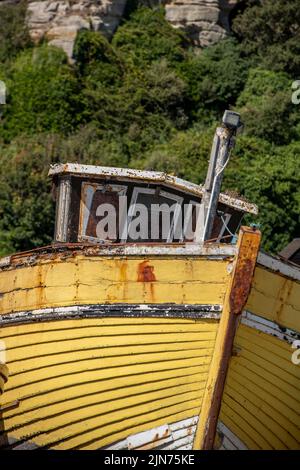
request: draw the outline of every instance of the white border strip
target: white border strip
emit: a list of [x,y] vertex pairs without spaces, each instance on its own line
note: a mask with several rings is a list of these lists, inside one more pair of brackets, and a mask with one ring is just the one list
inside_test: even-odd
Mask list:
[[290,329],[283,327],[281,327],[276,323],[254,314],[248,311],[244,311],[242,314],[241,323],[247,326],[277,338],[286,342],[292,344],[295,340],[300,339],[300,333]]

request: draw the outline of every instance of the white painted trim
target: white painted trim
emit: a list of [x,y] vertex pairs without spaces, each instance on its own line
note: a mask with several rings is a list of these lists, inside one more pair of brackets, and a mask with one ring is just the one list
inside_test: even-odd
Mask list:
[[[72,244],[73,253],[88,256],[114,256],[118,257],[127,256],[144,256],[148,257],[153,256],[167,256],[175,257],[192,256],[203,257],[209,259],[222,259],[236,256],[237,250],[236,245],[226,244],[210,244],[204,245],[196,243],[170,244],[169,245],[161,243],[150,245],[152,244],[103,244],[83,245],[78,243]],[[28,262],[33,263],[38,262],[39,255],[43,255],[43,259],[45,259],[45,250],[49,249],[49,259],[51,259],[51,254],[55,252],[55,245],[48,247],[43,247],[26,252],[17,253],[0,259],[0,270],[10,267],[14,268],[17,263],[17,266],[28,265]],[[69,250],[68,244],[64,245],[59,245],[59,251],[64,258]],[[58,258],[56,253],[56,261]]]
[[298,268],[294,266],[287,262],[281,260],[266,253],[260,251],[257,260],[257,264],[267,268],[276,273],[279,273],[290,278],[300,281],[300,267]]
[[[144,447],[146,448],[149,443],[154,450],[157,447],[163,450],[190,450],[192,447],[198,421],[198,416],[194,416],[194,417],[182,420],[171,424],[167,424],[139,433],[132,435],[121,441],[112,444],[105,448],[105,450],[131,450]],[[153,441],[156,436],[156,445],[152,446]]]
[[221,433],[224,437],[220,450],[248,450],[247,446],[223,423],[220,421],[218,421],[217,430],[220,434]]
[[300,339],[300,332],[286,328],[281,327],[276,323],[254,314],[248,311],[243,311],[241,319],[241,323],[247,326],[255,329],[269,335],[277,338],[290,344],[292,344],[295,340]]
[[127,439],[127,446],[128,450],[132,450],[145,445],[151,443],[155,440],[163,440],[167,442],[172,440],[171,432],[168,425],[162,425],[162,426],[130,436]]
[[[65,174],[69,174],[81,176],[114,178],[115,179],[121,179],[124,181],[140,181],[157,183],[161,183],[167,186],[192,194],[202,197],[204,189],[202,185],[198,185],[162,172],[148,171],[124,168],[106,167],[90,165],[84,165],[73,163],[67,163],[63,164],[59,164],[51,165],[48,175],[51,176]],[[241,199],[231,197],[226,194],[221,193],[219,197],[219,202],[232,207],[240,211],[254,214],[258,214],[258,207],[254,204],[252,204]]]

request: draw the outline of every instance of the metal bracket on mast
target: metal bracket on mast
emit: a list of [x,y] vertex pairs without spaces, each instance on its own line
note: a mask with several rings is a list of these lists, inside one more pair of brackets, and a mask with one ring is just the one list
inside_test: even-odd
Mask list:
[[239,114],[228,110],[223,114],[222,127],[217,127],[214,137],[207,175],[204,187],[204,192],[200,208],[200,219],[201,221],[198,234],[198,240],[203,243],[211,238],[214,220],[216,215],[219,197],[224,171],[228,163],[230,156],[230,152],[235,143],[235,137],[238,131],[242,129],[242,125]]

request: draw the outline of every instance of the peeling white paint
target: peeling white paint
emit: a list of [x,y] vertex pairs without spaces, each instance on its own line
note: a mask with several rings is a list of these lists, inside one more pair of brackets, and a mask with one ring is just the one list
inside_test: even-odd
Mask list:
[[300,332],[286,328],[281,327],[276,323],[254,314],[248,311],[244,311],[242,315],[241,322],[243,324],[250,327],[267,334],[280,339],[290,344],[292,344],[296,339],[300,338]]
[[260,265],[269,269],[274,272],[278,273],[296,280],[300,281],[300,267],[293,266],[293,265],[286,261],[281,260],[268,254],[263,252],[259,252],[257,262]]
[[121,441],[115,443],[105,448],[107,450],[123,450],[148,448],[164,450],[191,450],[193,446],[193,441],[195,436],[196,428],[198,421],[198,416],[194,416],[191,418],[185,419],[171,424],[167,424],[139,433],[132,435]]
[[[68,163],[64,164],[59,164],[51,165],[48,175],[51,176],[65,174],[70,174],[80,176],[87,176],[92,178],[103,177],[126,181],[138,181],[142,180],[146,182],[158,183],[162,183],[166,186],[174,188],[193,195],[202,196],[204,191],[204,187],[162,172],[148,171],[124,168],[106,167],[90,165],[84,165],[73,163]],[[240,211],[254,214],[258,214],[258,210],[257,206],[241,199],[231,197],[231,196],[221,193],[219,197],[219,202],[223,203]]]

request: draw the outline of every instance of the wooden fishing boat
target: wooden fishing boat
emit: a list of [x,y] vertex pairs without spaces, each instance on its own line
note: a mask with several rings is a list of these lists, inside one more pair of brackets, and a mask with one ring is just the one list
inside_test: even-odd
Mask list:
[[[219,192],[222,169],[226,166],[229,148],[235,133],[225,119],[215,136],[209,173],[204,187],[161,173],[73,164],[55,165],[50,170],[57,201],[56,224],[54,242],[51,246],[13,255],[0,260],[0,393],[0,442],[3,449],[210,449],[214,448],[257,449],[300,449],[300,367],[291,360],[300,329],[300,270],[296,266],[259,252],[260,232],[256,227],[240,227],[244,213],[257,214],[257,206]],[[106,239],[105,210],[100,214],[98,208],[107,204],[115,209],[117,223]],[[197,204],[205,210],[199,220],[203,241],[191,240],[184,229],[188,221],[196,234],[198,229]],[[144,223],[135,224],[135,215],[142,205],[149,209],[150,218]],[[168,230],[164,230],[162,218],[168,207],[175,207],[170,213]],[[189,208],[185,218],[181,218],[177,206]],[[121,206],[121,196],[129,201],[128,207]],[[137,231],[141,234],[137,241],[133,235]]]

